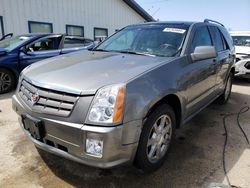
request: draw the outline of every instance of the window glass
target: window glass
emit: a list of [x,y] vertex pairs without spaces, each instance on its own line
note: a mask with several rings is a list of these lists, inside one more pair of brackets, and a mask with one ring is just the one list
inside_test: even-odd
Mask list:
[[223,38],[224,38],[228,49],[233,49],[234,47],[233,40],[229,33],[225,27],[221,27],[219,28],[222,34],[223,34]]
[[134,27],[128,27],[116,33],[111,37],[106,40],[95,49],[96,50],[114,51],[124,53],[142,54],[146,55],[159,56],[175,56],[179,53],[182,48],[183,42],[187,33],[187,29],[182,27],[179,25],[161,25],[152,27],[146,26]]
[[213,31],[213,37],[215,44],[216,50],[219,52],[224,50],[225,48],[226,50],[225,45],[225,44],[223,40],[220,32],[216,27],[212,27]]
[[67,25],[66,28],[66,33],[69,35],[80,36],[84,36],[84,28],[81,26],[73,26]]
[[34,52],[37,51],[41,51],[56,50],[58,49],[60,44],[61,38],[61,37],[56,36],[58,37],[53,37],[43,38],[36,41],[30,45],[26,47],[28,51]]
[[94,43],[92,42],[94,41],[87,39],[82,39],[72,38],[68,38],[66,37],[64,41],[64,48],[69,48],[84,47],[88,46]]
[[64,48],[73,48],[80,47],[84,47],[84,45],[83,40],[71,38],[65,38],[64,44]]
[[211,38],[208,30],[206,26],[204,26],[197,28],[197,29],[194,36],[192,43],[192,50],[190,51],[194,52],[195,47],[200,46],[212,46]]
[[0,39],[4,36],[4,32],[3,23],[3,19],[1,15],[0,18]]
[[15,37],[14,37],[2,40],[1,42],[0,40],[0,48],[4,48],[5,50],[10,51],[23,44],[31,38],[32,37],[24,36],[17,36]]
[[224,37],[224,36],[220,31],[221,35],[223,44],[223,50],[225,50],[230,49],[229,45]]
[[132,48],[132,44],[135,37],[135,32],[131,31],[130,31],[123,33],[116,41],[110,44],[107,48],[107,50],[112,49],[121,50],[130,49]]
[[53,32],[52,25],[51,23],[46,23],[36,22],[32,22],[30,20],[29,24],[29,27],[30,33],[51,33]]
[[239,46],[248,46],[249,48],[250,44],[250,36],[232,36],[234,45]]
[[88,46],[94,43],[93,42],[93,41],[89,39],[84,39],[84,46]]
[[98,28],[94,28],[94,40],[97,41],[102,41],[108,37],[108,30],[106,29]]

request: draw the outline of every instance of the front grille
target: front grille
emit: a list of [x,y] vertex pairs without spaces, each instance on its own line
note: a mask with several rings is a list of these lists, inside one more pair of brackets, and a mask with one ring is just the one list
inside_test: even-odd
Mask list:
[[[52,90],[39,87],[32,84],[25,80],[22,80],[19,91],[19,95],[23,100],[30,108],[36,112],[62,116],[68,116],[71,112],[78,98],[78,96],[76,95]],[[32,96],[35,96],[33,95],[38,95],[38,99],[36,102],[32,102]]]

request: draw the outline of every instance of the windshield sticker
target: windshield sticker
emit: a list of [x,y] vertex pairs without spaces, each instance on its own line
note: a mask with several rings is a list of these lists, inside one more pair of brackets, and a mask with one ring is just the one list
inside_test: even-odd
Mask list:
[[173,28],[166,28],[162,31],[165,32],[181,33],[181,34],[185,33],[186,30],[185,29]]

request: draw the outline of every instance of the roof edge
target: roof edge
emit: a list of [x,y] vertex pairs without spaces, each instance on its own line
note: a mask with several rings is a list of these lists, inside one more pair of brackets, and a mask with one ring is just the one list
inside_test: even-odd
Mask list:
[[133,0],[123,0],[125,3],[135,11],[147,21],[149,22],[150,21],[157,21],[148,13],[137,3]]

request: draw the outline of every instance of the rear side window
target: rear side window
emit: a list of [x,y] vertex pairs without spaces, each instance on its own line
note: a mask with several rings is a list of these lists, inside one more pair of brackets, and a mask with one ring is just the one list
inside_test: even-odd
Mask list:
[[80,47],[84,47],[84,41],[80,39],[69,38],[65,38],[64,43],[64,48],[73,48]]
[[223,39],[224,38],[227,45],[227,49],[228,48],[232,50],[234,47],[232,38],[226,28],[222,27],[219,27],[219,28],[223,35]]
[[210,34],[206,26],[202,26],[198,28],[197,28],[195,32],[191,47],[191,52],[194,52],[195,47],[200,46],[212,46],[212,42],[211,39]]
[[93,41],[89,39],[84,39],[84,46],[88,46],[94,43],[93,42]]
[[85,47],[90,45],[93,44],[93,41],[89,39],[83,39],[75,38],[65,37],[64,44],[64,48],[72,48]]
[[213,40],[214,40],[215,47],[217,51],[218,52],[222,51],[226,49],[226,47],[224,39],[223,39],[221,34],[217,27],[211,27],[212,31]]

